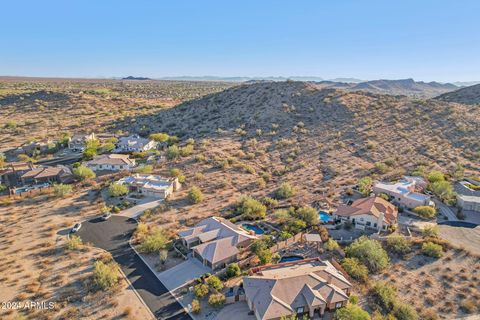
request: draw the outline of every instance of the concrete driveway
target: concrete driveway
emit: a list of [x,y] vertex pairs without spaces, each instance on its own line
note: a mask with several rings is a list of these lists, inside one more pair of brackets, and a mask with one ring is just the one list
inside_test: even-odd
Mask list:
[[137,225],[135,221],[126,217],[116,216],[112,216],[108,221],[102,221],[99,217],[82,223],[82,227],[79,231],[78,234],[86,244],[88,242],[96,246],[105,250],[109,251],[135,289],[150,309],[157,319],[180,320],[190,320],[191,318],[184,310],[175,298],[150,269],[129,245],[129,240]]
[[208,272],[211,272],[211,270],[205,266],[198,260],[194,258],[189,258],[189,259],[165,271],[161,272],[157,274],[158,277],[165,286],[171,291],[178,288]]
[[249,315],[250,311],[246,302],[244,301],[240,301],[232,304],[226,305],[217,315],[215,319],[218,320],[223,320],[227,319],[234,320],[254,320],[257,318],[253,315]]
[[158,206],[162,203],[163,200],[161,200],[150,198],[147,198],[139,200],[135,200],[140,202],[139,204],[127,209],[122,211],[115,215],[130,218],[135,218],[142,214],[145,210],[154,208]]

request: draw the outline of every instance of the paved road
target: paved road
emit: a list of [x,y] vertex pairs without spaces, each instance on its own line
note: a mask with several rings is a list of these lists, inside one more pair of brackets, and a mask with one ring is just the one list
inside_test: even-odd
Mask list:
[[89,242],[96,246],[106,250],[110,252],[136,290],[150,309],[158,319],[181,320],[190,320],[191,318],[160,281],[129,245],[128,241],[136,227],[136,222],[126,217],[113,216],[107,221],[103,221],[98,218],[82,223],[82,228],[77,232],[84,242]]
[[457,215],[446,205],[442,202],[438,200],[435,198],[431,199],[433,200],[437,208],[443,215],[447,216],[448,220],[451,221],[456,221],[459,219],[455,216]]

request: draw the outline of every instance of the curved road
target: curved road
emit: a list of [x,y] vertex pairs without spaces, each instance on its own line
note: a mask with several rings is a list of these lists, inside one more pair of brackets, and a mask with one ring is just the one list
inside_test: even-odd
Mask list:
[[190,320],[191,318],[184,310],[182,306],[178,303],[156,276],[129,245],[129,241],[136,227],[136,222],[132,219],[126,217],[116,216],[112,216],[108,221],[102,221],[99,217],[82,223],[82,227],[77,234],[82,238],[83,242],[87,243],[89,242],[98,247],[106,250],[110,252],[136,290],[150,309],[157,319],[180,320]]

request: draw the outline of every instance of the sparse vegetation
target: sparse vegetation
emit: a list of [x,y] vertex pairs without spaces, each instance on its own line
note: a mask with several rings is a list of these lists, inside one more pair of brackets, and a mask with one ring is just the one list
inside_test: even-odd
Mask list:
[[369,271],[374,273],[382,270],[388,266],[389,262],[389,258],[387,254],[378,241],[370,239],[364,236],[357,239],[344,250],[348,258],[349,257],[356,258],[369,269]]

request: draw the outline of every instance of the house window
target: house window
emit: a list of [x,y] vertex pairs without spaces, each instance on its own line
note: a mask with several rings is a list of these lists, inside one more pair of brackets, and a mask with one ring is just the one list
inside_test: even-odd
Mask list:
[[384,231],[386,228],[385,224],[383,227]]
[[301,314],[304,313],[304,307],[298,307],[296,311],[297,311],[297,314]]
[[360,221],[364,221],[364,218],[360,218]]
[[370,220],[369,222],[368,220],[366,223],[367,226],[370,226],[371,224]]
[[376,228],[377,227],[377,223],[374,223],[374,227]]
[[342,302],[337,302],[335,306],[337,308],[343,307],[342,306]]

